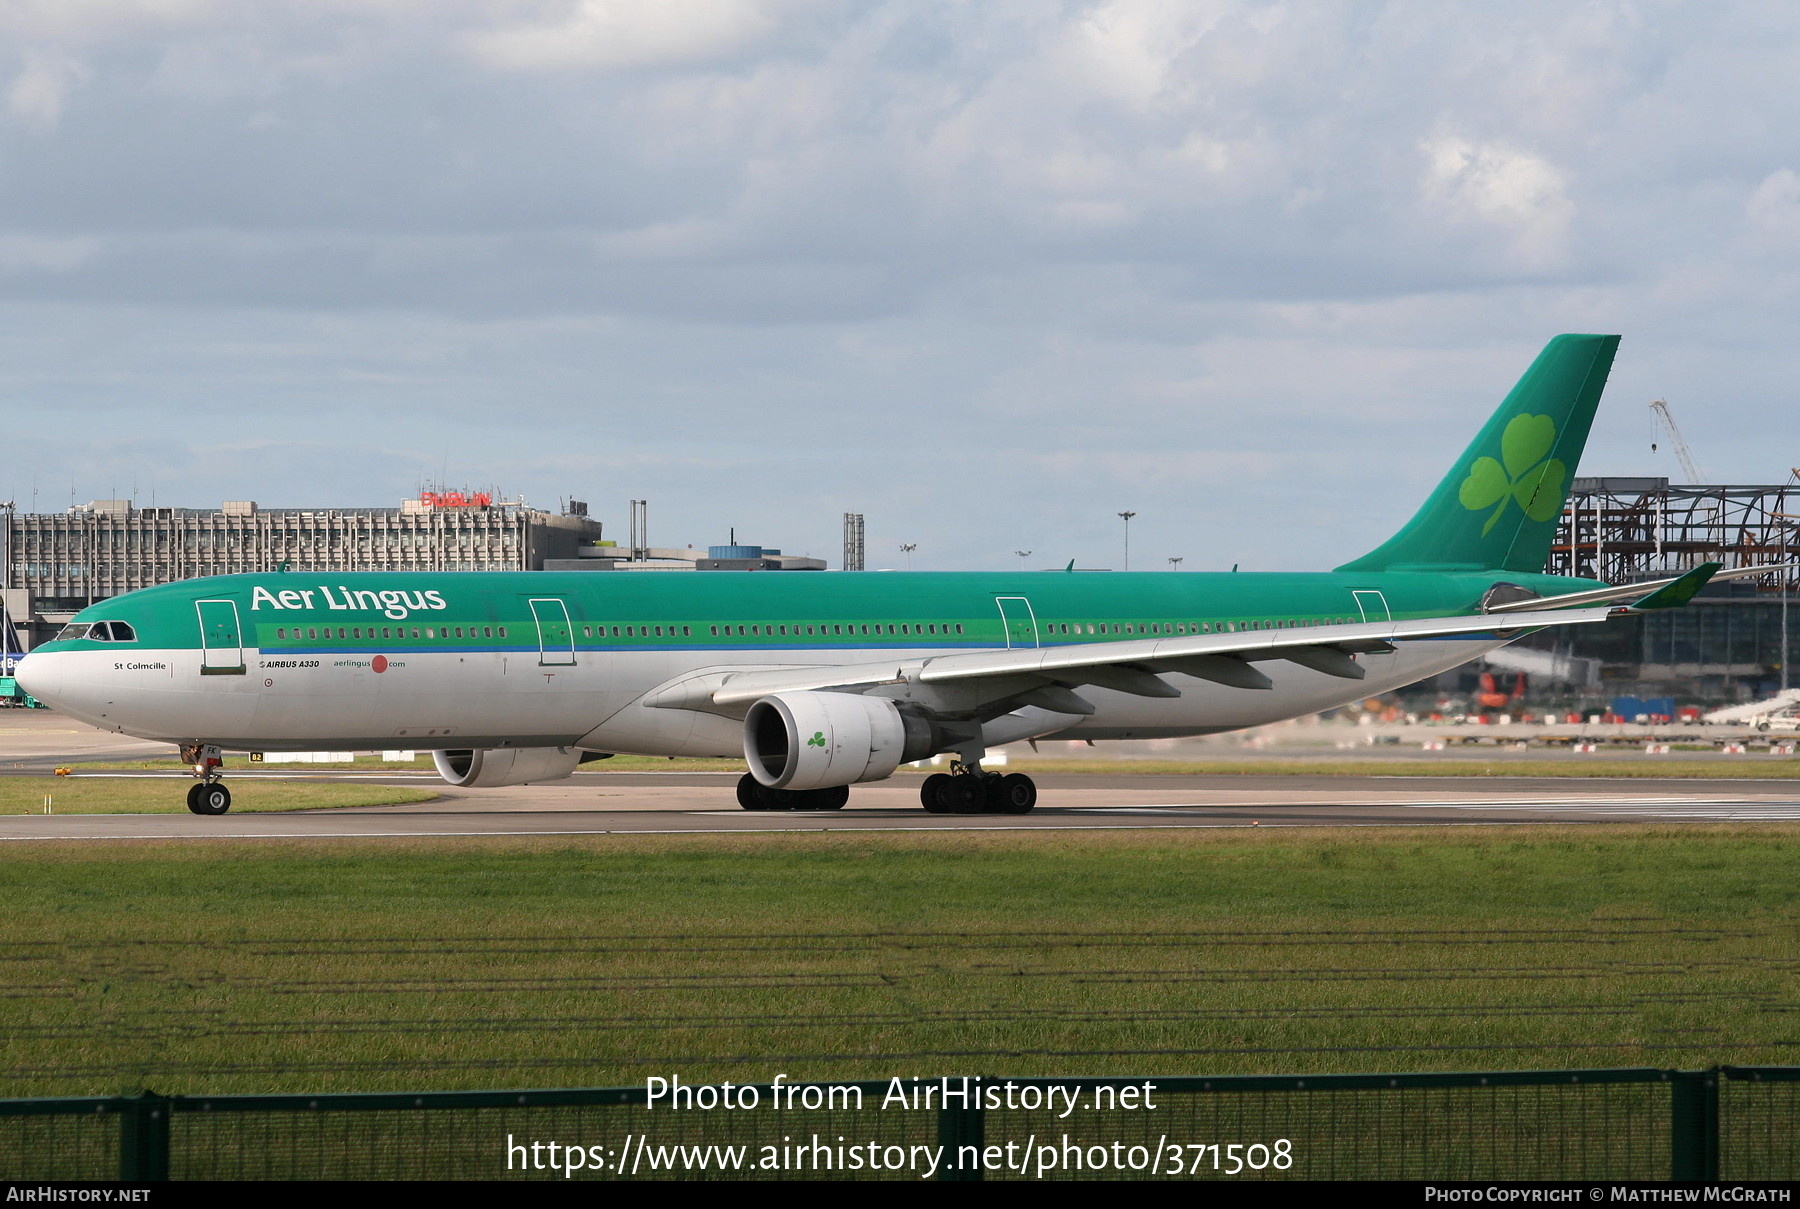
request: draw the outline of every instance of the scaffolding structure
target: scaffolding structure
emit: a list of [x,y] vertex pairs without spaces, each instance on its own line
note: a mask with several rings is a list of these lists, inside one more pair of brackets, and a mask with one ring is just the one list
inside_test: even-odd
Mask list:
[[846,512],[843,516],[843,543],[842,566],[845,571],[861,571],[865,569],[865,527],[863,514]]
[[[1703,562],[1716,561],[1728,569],[1790,563],[1800,556],[1800,470],[1789,483],[1770,485],[1675,485],[1665,478],[1575,478],[1546,569],[1549,573],[1623,584],[1677,575]],[[1800,577],[1792,568],[1726,584],[1709,585],[1689,607],[1653,612],[1580,633],[1547,632],[1525,639],[1521,645],[1601,664],[1600,694],[1635,691],[1713,701],[1746,700],[1791,687],[1800,634],[1800,614],[1791,608]]]
[[[1703,562],[1716,561],[1728,568],[1788,563],[1800,552],[1800,471],[1790,483],[1777,485],[1672,485],[1667,478],[1576,478],[1555,539],[1547,569],[1552,574],[1589,578],[1615,584],[1675,575]],[[1785,574],[1772,573],[1750,580],[1758,593],[1791,593],[1800,588],[1800,575],[1790,568]]]

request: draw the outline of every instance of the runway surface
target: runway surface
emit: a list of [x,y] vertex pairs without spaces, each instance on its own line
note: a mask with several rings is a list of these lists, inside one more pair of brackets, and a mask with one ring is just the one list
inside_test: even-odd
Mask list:
[[[850,830],[893,831],[1388,826],[1575,823],[1660,823],[1800,820],[1800,782],[1659,780],[1601,781],[1543,778],[1228,777],[1043,775],[1039,808],[1026,816],[930,815],[919,808],[914,776],[853,790],[850,807],[840,811],[750,813],[735,807],[733,774],[585,773],[555,784],[480,791],[445,789],[438,800],[407,805],[204,817],[189,815],[22,815],[0,818],[0,841],[740,833]],[[427,777],[353,774],[359,779],[432,786],[441,784]],[[182,777],[163,776],[175,801],[190,782]]]
[[[439,795],[433,801],[395,806],[199,817],[189,814],[0,815],[0,841],[579,835],[721,834],[770,832],[1212,828],[1582,823],[1660,823],[1800,820],[1800,780],[1593,779],[1578,777],[1408,777],[1277,775],[1208,776],[1036,773],[1040,805],[1027,816],[931,815],[920,809],[916,773],[853,789],[848,809],[826,812],[745,812],[735,805],[735,773],[581,772],[561,782],[486,790],[456,790],[429,773],[343,773],[289,766],[252,771],[235,765],[225,783],[238,786],[262,779],[348,779],[429,789]],[[181,773],[85,771],[81,762],[168,755],[168,747],[109,734],[46,711],[20,711],[0,720],[0,775],[42,776],[59,763],[74,763],[78,776],[164,781],[171,804],[180,804],[192,779]]]

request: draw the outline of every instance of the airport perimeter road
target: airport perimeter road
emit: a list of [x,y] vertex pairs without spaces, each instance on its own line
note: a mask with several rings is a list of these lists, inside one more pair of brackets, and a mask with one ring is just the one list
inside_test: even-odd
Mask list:
[[[448,789],[435,801],[386,807],[199,817],[188,815],[22,815],[0,818],[0,841],[190,838],[291,838],[724,833],[778,831],[1210,828],[1581,823],[1653,823],[1800,820],[1800,790],[1791,783],[1674,780],[1586,781],[1534,778],[1215,777],[1050,775],[1040,778],[1040,806],[1027,816],[929,815],[918,808],[916,777],[853,790],[850,807],[832,812],[752,813],[735,807],[732,774],[594,774],[548,785],[473,791]],[[178,801],[189,781],[167,776],[170,797]],[[433,785],[423,777],[375,778]]]

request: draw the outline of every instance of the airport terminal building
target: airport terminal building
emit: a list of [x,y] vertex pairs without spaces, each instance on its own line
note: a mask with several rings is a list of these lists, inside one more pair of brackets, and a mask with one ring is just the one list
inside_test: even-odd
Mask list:
[[585,504],[572,500],[560,515],[475,493],[426,492],[393,508],[263,509],[251,501],[228,501],[216,509],[161,507],[139,508],[124,500],[101,500],[53,514],[27,514],[6,508],[4,605],[26,649],[45,639],[79,610],[95,602],[133,590],[203,576],[272,571],[284,563],[294,571],[489,571],[542,569],[547,561],[569,559],[601,540],[602,526],[587,516]]
[[528,571],[600,571],[823,570],[824,560],[734,543],[705,549],[649,547],[645,501],[633,501],[631,545],[621,546],[603,537],[603,524],[589,516],[587,503],[570,499],[554,513],[485,492],[427,491],[392,508],[261,508],[253,501],[226,501],[218,508],[137,507],[129,500],[98,500],[58,513],[21,513],[6,505],[1,602],[23,651],[45,641],[82,608],[125,592],[199,577],[272,571],[284,565],[296,572],[412,571],[423,572]]

